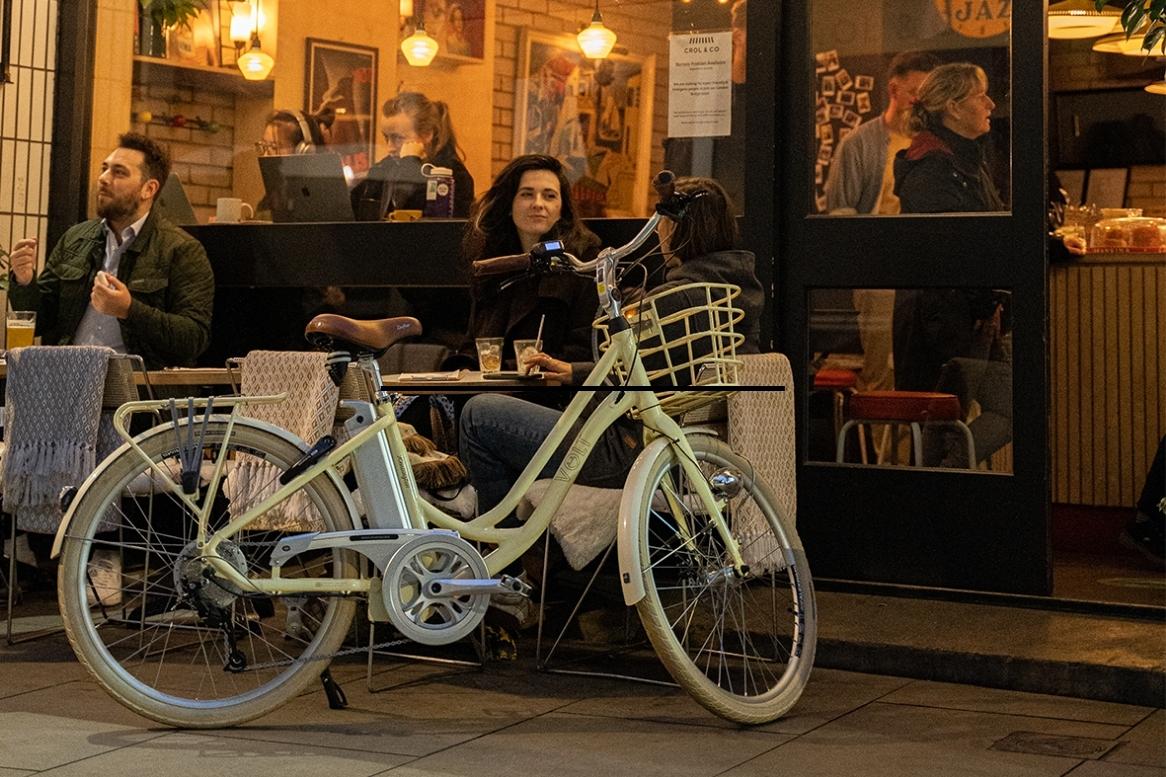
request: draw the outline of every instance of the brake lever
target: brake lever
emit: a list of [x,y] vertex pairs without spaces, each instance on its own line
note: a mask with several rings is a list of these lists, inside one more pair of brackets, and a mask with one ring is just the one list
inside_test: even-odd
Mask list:
[[518,283],[538,276],[538,273],[533,270],[514,275],[498,284],[498,291],[500,292]]

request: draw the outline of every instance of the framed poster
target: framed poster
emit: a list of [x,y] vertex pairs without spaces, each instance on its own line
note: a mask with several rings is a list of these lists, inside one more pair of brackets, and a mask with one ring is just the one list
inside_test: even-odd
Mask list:
[[1094,204],[1102,208],[1122,208],[1124,204],[1127,181],[1129,172],[1129,168],[1098,168],[1089,170],[1085,202],[1087,204]]
[[[425,28],[428,35],[436,40],[439,46],[437,57],[457,61],[482,61],[485,55],[485,0],[426,0],[424,7]],[[412,19],[406,18],[402,28],[402,40],[416,30]]]
[[339,152],[344,164],[356,174],[367,172],[373,161],[376,118],[378,110],[377,95],[378,49],[374,48],[312,38],[306,38],[305,110],[310,113],[318,113],[329,108],[335,112],[335,119],[330,130],[329,149]]
[[514,155],[538,153],[556,157],[564,164],[578,211],[585,217],[647,215],[655,66],[655,55],[644,56],[612,54],[604,60],[594,61],[584,58],[574,37],[523,29],[520,45],[516,92]]

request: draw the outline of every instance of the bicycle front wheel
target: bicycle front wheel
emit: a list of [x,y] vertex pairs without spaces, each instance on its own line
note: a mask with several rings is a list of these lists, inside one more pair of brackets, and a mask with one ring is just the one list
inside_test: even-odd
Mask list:
[[783,518],[769,489],[758,478],[749,463],[718,440],[705,435],[688,436],[704,478],[731,476],[740,487],[735,495],[733,485],[721,488],[726,500],[722,512],[750,571],[743,577],[736,572],[721,537],[707,515],[679,461],[680,451],[674,446],[663,447],[650,467],[646,490],[637,499],[642,570],[647,594],[636,606],[653,647],[674,679],[701,705],[725,719],[744,724],[768,723],[786,713],[802,694],[812,667],[816,642],[816,614],[813,589],[806,558],[793,526]]
[[[81,662],[118,701],[138,713],[165,724],[193,728],[232,726],[267,713],[296,695],[325,669],[345,638],[355,609],[354,600],[322,595],[270,596],[255,590],[240,590],[208,573],[196,543],[197,518],[190,506],[162,487],[161,478],[135,451],[123,450],[93,485],[81,495],[64,545],[58,578],[58,594],[68,638]],[[217,419],[209,421],[198,458],[204,469],[194,501],[210,507],[208,533],[232,521],[232,502],[274,487],[277,478],[303,454],[296,445],[274,433],[239,421],[226,440],[227,422]],[[333,480],[319,475],[279,506],[279,516],[267,514],[220,545],[219,554],[250,580],[271,578],[270,553],[281,538],[306,531],[351,529],[346,503]],[[350,551],[327,550],[294,556],[281,569],[282,578],[357,577],[357,563]],[[139,441],[146,456],[177,482],[181,471],[177,440],[186,436],[185,426],[154,429]],[[225,476],[214,493],[209,492],[210,468],[225,445]]]

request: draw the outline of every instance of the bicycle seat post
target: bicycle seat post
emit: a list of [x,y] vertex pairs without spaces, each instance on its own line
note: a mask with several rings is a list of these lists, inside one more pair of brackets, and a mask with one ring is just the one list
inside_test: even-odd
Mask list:
[[382,405],[392,400],[392,394],[383,388],[383,382],[378,362],[371,353],[363,353],[358,355],[358,364],[365,382],[367,396],[372,397],[375,405]]

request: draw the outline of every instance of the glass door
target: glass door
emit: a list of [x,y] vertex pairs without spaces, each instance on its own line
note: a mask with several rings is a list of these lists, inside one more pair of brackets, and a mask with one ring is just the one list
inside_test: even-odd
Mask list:
[[813,0],[804,4],[786,4],[781,112],[786,141],[778,148],[784,214],[779,239],[779,344],[794,364],[799,402],[799,527],[819,577],[1036,594],[1049,594],[1046,378],[1044,27],[1043,4],[1014,5],[1005,0]]

